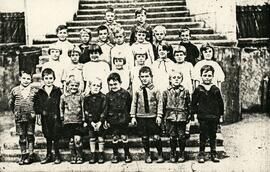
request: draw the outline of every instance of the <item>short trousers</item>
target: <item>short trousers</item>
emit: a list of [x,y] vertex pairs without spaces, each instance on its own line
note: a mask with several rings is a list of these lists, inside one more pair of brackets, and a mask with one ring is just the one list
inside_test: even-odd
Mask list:
[[19,135],[34,135],[35,131],[35,120],[31,121],[19,122],[16,123],[16,133]]
[[178,122],[166,121],[166,130],[170,137],[172,137],[185,138],[186,122]]
[[147,136],[160,135],[162,131],[160,126],[158,126],[156,122],[156,118],[137,118],[137,130],[139,135],[142,136]]

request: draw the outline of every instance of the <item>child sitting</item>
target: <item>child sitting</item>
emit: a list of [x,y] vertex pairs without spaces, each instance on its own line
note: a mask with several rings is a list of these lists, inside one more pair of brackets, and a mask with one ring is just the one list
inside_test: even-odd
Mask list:
[[185,133],[186,129],[186,124],[189,123],[190,97],[189,91],[184,88],[181,84],[183,79],[183,76],[181,72],[172,72],[169,76],[170,85],[168,89],[164,91],[160,100],[159,105],[158,113],[163,115],[165,121],[167,131],[170,137],[170,145],[171,149],[170,160],[172,163],[176,162],[176,156],[177,138],[179,145],[180,151],[179,155],[178,162],[184,162],[185,158],[184,154],[186,143],[186,137]]
[[[135,55],[137,51],[142,51],[142,50],[147,52],[148,60],[147,58],[146,65],[150,65],[153,63],[154,59],[154,55],[153,48],[152,44],[146,41],[146,36],[147,32],[146,29],[145,29],[141,27],[137,27],[136,30],[135,34],[136,36],[136,41],[131,47],[134,56],[134,53]],[[137,65],[136,63],[135,66]]]
[[63,128],[64,133],[63,133],[65,137],[69,138],[70,142],[69,143],[69,148],[71,152],[71,158],[70,163],[73,164],[82,164],[83,162],[82,142],[81,137],[83,129],[82,125],[85,120],[82,108],[83,98],[79,91],[79,86],[80,82],[73,76],[67,80],[67,82],[68,92],[67,92],[61,96],[60,101],[60,113],[61,121],[62,119],[64,125]]
[[[35,114],[33,105],[35,100],[35,95],[37,90],[31,87],[32,77],[30,73],[22,71],[19,78],[20,84],[19,86],[14,87],[11,91],[9,98],[9,105],[12,111],[15,116],[16,132],[19,136],[19,144],[21,151],[21,157],[19,161],[19,165],[30,164],[34,161],[34,142],[35,138],[34,136],[35,128],[36,114]],[[28,148],[29,154],[27,154],[27,146],[28,144]]]
[[84,97],[83,108],[84,106],[85,121],[84,126],[86,127],[87,126],[89,130],[89,134],[90,140],[89,139],[90,147],[90,153],[91,151],[89,163],[92,164],[96,162],[96,140],[98,140],[98,163],[104,163],[104,143],[105,145],[104,138],[104,130],[102,126],[104,122],[104,118],[105,116],[104,112],[106,104],[106,96],[102,93],[100,91],[102,87],[102,83],[101,79],[97,78],[94,78],[90,83],[89,88],[90,86],[90,92]]
[[162,151],[162,142],[160,137],[161,131],[160,127],[162,119],[162,115],[157,113],[158,105],[160,97],[160,93],[153,84],[152,81],[153,76],[150,68],[145,66],[140,69],[139,75],[141,82],[141,87],[133,93],[133,97],[132,102],[130,114],[132,119],[131,120],[131,124],[136,125],[137,123],[138,132],[142,139],[143,146],[145,151],[145,163],[152,163],[152,159],[150,151],[150,143],[149,137],[153,137],[155,147],[157,148],[158,154],[158,158],[157,163],[161,163],[164,162]]
[[202,60],[195,64],[197,65],[194,66],[193,75],[194,73],[193,79],[195,83],[195,87],[200,83],[202,82],[201,74],[200,74],[202,66],[206,65],[210,65],[214,68],[215,72],[215,74],[213,78],[212,83],[218,87],[220,90],[221,88],[221,83],[224,82],[225,76],[223,71],[219,64],[215,61],[214,52],[214,48],[208,43],[201,46],[203,47],[200,48]]
[[66,82],[70,76],[75,76],[80,82],[80,89],[79,87],[80,92],[83,92],[84,88],[83,70],[83,64],[81,64],[80,65],[79,60],[81,53],[81,51],[79,47],[78,46],[74,46],[73,48],[68,51],[68,55],[71,59],[71,64],[65,67],[65,69],[63,71],[63,75],[62,79],[64,87],[64,92],[66,92],[67,91]]
[[55,75],[55,78],[54,85],[62,89],[62,84],[61,80],[63,75],[64,66],[59,60],[60,56],[62,53],[62,49],[60,47],[53,45],[51,45],[48,51],[48,52],[50,56],[49,62],[44,63],[42,67],[42,72],[43,70],[43,69],[50,68],[54,71]]
[[92,38],[91,31],[89,29],[85,28],[83,28],[82,30],[81,28],[80,35],[81,45],[80,43],[79,47],[82,53],[81,54],[79,59],[79,63],[82,63],[83,64],[90,61],[89,52],[89,48],[88,50],[89,44]]
[[111,73],[108,77],[108,79],[107,79],[110,90],[106,95],[106,108],[105,112],[106,118],[105,116],[106,121],[104,125],[105,128],[108,128],[108,132],[112,135],[113,139],[112,143],[113,147],[113,156],[111,162],[114,163],[118,163],[119,161],[119,155],[118,151],[120,142],[121,140],[123,144],[125,161],[126,163],[130,163],[132,161],[131,158],[129,150],[127,131],[128,131],[129,116],[131,101],[131,97],[127,90],[121,88],[121,84],[122,82],[119,74],[117,73]]
[[106,62],[110,67],[111,65],[110,56],[111,48],[114,46],[110,43],[109,38],[109,31],[107,27],[103,25],[102,25],[97,28],[98,34],[99,39],[97,44],[100,46],[103,53],[100,56],[99,60],[102,61]]
[[[101,92],[105,94],[106,93],[108,92],[107,77],[108,76],[110,72],[110,68],[108,64],[106,62],[98,60],[100,59],[100,55],[103,53],[100,46],[96,44],[90,44],[89,47],[89,54],[91,61],[88,62],[83,65],[83,77],[85,82],[87,82],[86,85],[89,85],[89,82],[93,79],[97,77],[99,77],[102,81],[102,86]],[[89,92],[89,90],[85,90],[85,92]]]
[[130,46],[131,45],[136,42],[137,38],[138,39],[136,35],[136,31],[138,30],[138,27],[141,27],[145,29],[146,31],[146,38],[145,38],[147,42],[153,43],[153,33],[152,28],[147,22],[146,24],[147,13],[145,8],[141,8],[135,11],[135,13],[136,23],[131,30],[130,42]]
[[42,131],[46,140],[47,152],[46,156],[41,162],[41,164],[45,164],[53,161],[52,148],[52,144],[54,143],[55,156],[54,163],[58,165],[61,161],[59,149],[59,140],[61,136],[61,125],[59,105],[60,105],[60,98],[62,94],[61,89],[53,84],[55,80],[55,74],[53,70],[49,68],[47,68],[43,70],[42,75],[42,79],[45,85],[41,88],[38,91],[36,95],[36,99],[34,103],[35,113],[41,116]]
[[200,151],[198,157],[198,163],[204,163],[205,159],[205,149],[207,138],[210,138],[211,160],[214,162],[219,162],[219,159],[217,158],[216,145],[216,139],[217,127],[222,118],[224,111],[224,105],[221,94],[220,89],[211,82],[216,74],[214,68],[210,65],[205,65],[201,68],[200,73],[202,81],[196,88],[193,93],[192,98],[191,108],[192,114],[197,114],[197,118],[199,122],[200,126],[199,128],[200,132]]
[[178,48],[174,51],[174,57],[176,61],[177,62],[175,66],[176,66],[176,71],[180,71],[183,75],[183,78],[182,85],[189,91],[190,95],[193,91],[192,83],[192,79],[193,65],[191,63],[184,60],[186,56],[186,49],[185,47],[180,45],[180,46],[176,47]]

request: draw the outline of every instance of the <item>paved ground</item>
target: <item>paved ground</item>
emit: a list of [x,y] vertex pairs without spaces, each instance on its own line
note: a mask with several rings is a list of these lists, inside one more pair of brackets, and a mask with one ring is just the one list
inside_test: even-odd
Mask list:
[[[160,172],[158,171],[167,172],[199,172],[203,171],[212,172],[226,171],[235,172],[241,171],[246,172],[265,172],[270,171],[270,118],[265,114],[243,114],[243,120],[234,124],[223,126],[222,130],[224,137],[225,148],[229,157],[224,159],[219,163],[213,163],[210,161],[203,164],[199,164],[195,161],[188,161],[182,164],[173,164],[169,163],[157,164],[156,163],[150,164],[146,164],[142,161],[137,161],[130,164],[121,163],[117,164],[111,164],[110,162],[100,165],[98,164],[90,165],[86,162],[81,165],[71,165],[65,161],[59,165],[47,164],[49,165],[40,165],[39,163],[35,163],[29,166],[20,166],[15,163],[0,163],[0,171],[47,171],[68,171],[72,172],[81,171],[97,171],[101,172],[105,171],[116,172],[124,172],[133,171],[140,172],[149,171]],[[10,121],[6,116],[4,121]],[[2,125],[3,118],[2,116],[0,119]],[[10,124],[6,125],[10,127]]]

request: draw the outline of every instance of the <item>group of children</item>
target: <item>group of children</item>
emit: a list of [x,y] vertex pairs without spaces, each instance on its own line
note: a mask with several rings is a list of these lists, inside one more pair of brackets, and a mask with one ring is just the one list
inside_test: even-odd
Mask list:
[[[189,131],[190,120],[198,119],[200,126],[200,150],[198,158],[199,162],[204,163],[204,152],[207,139],[210,138],[211,157],[212,161],[219,162],[216,151],[216,137],[217,127],[222,118],[224,111],[224,107],[220,89],[225,76],[218,63],[214,61],[214,49],[210,44],[202,45],[200,60],[198,48],[190,42],[190,30],[186,28],[180,30],[179,34],[181,42],[175,49],[165,40],[166,27],[158,25],[152,30],[151,26],[146,23],[146,10],[143,8],[136,10],[135,15],[137,22],[132,29],[129,44],[125,43],[126,33],[119,23],[115,21],[115,14],[112,8],[108,8],[105,15],[106,22],[97,28],[98,36],[98,43],[91,42],[92,37],[90,29],[81,29],[80,34],[81,43],[79,46],[73,45],[67,40],[68,32],[67,27],[60,25],[57,30],[58,41],[51,46],[48,52],[50,57],[49,61],[42,66],[42,73],[43,87],[36,89],[31,87],[31,74],[22,71],[20,75],[20,85],[12,89],[10,96],[10,106],[15,115],[16,129],[20,137],[19,141],[22,154],[19,165],[33,163],[34,135],[36,116],[41,120],[42,130],[47,143],[47,156],[40,162],[44,164],[54,161],[55,165],[61,163],[59,147],[59,139],[64,137],[69,139],[69,147],[71,154],[70,162],[79,164],[83,163],[82,137],[88,132],[90,147],[90,158],[89,163],[104,163],[104,139],[106,135],[112,136],[112,143],[113,155],[111,161],[115,163],[120,162],[118,148],[123,146],[125,161],[127,163],[133,161],[129,151],[128,132],[129,122],[136,127],[145,151],[145,163],[151,163],[152,159],[150,151],[150,137],[158,151],[158,163],[164,162],[161,137],[164,127],[169,136],[171,149],[170,162],[184,162],[186,141]],[[175,151],[178,145],[180,150],[179,154]],[[55,158],[51,153],[54,146]]]

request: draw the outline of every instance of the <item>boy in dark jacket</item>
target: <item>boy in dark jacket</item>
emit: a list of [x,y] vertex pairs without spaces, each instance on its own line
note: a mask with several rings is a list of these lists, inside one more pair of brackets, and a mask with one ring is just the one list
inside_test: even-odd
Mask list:
[[61,162],[59,148],[59,142],[61,126],[60,113],[59,105],[60,103],[60,98],[62,93],[59,87],[56,87],[53,83],[55,79],[55,74],[53,70],[49,68],[47,68],[42,71],[42,78],[44,82],[45,85],[43,87],[39,89],[36,95],[36,99],[34,103],[34,107],[36,114],[40,115],[41,117],[42,130],[47,143],[47,154],[45,158],[41,161],[41,165],[42,164],[48,163],[53,161],[52,150],[52,144],[54,141],[55,158],[54,162],[55,164],[59,164]]
[[98,163],[104,163],[104,130],[102,126],[104,122],[104,113],[106,102],[106,96],[100,91],[102,87],[102,82],[100,78],[96,78],[89,82],[90,83],[89,88],[90,86],[90,91],[84,98],[83,104],[84,108],[85,120],[84,127],[88,126],[90,141],[89,139],[90,147],[90,151],[91,151],[89,163],[92,164],[96,162],[96,153],[95,155],[96,147],[96,139],[98,139],[98,146],[99,150],[98,155]]
[[192,114],[196,114],[200,125],[200,151],[198,157],[198,163],[204,163],[204,154],[207,138],[209,137],[210,141],[211,157],[212,162],[219,162],[216,151],[216,139],[217,127],[224,113],[224,105],[221,93],[218,87],[212,84],[212,80],[214,75],[214,69],[211,65],[206,65],[201,68],[201,72],[202,84],[198,85],[194,92],[192,96],[192,101],[191,106]]
[[125,155],[125,161],[126,163],[130,163],[132,161],[130,156],[129,149],[127,132],[130,115],[129,116],[131,101],[131,97],[128,91],[122,88],[121,87],[121,79],[119,74],[117,73],[111,73],[108,77],[107,79],[110,91],[106,94],[106,107],[105,112],[106,118],[105,116],[106,121],[104,127],[108,129],[112,135],[113,137],[113,152],[112,163],[118,163],[119,159],[118,150],[120,140],[121,141],[123,142],[123,146]]

